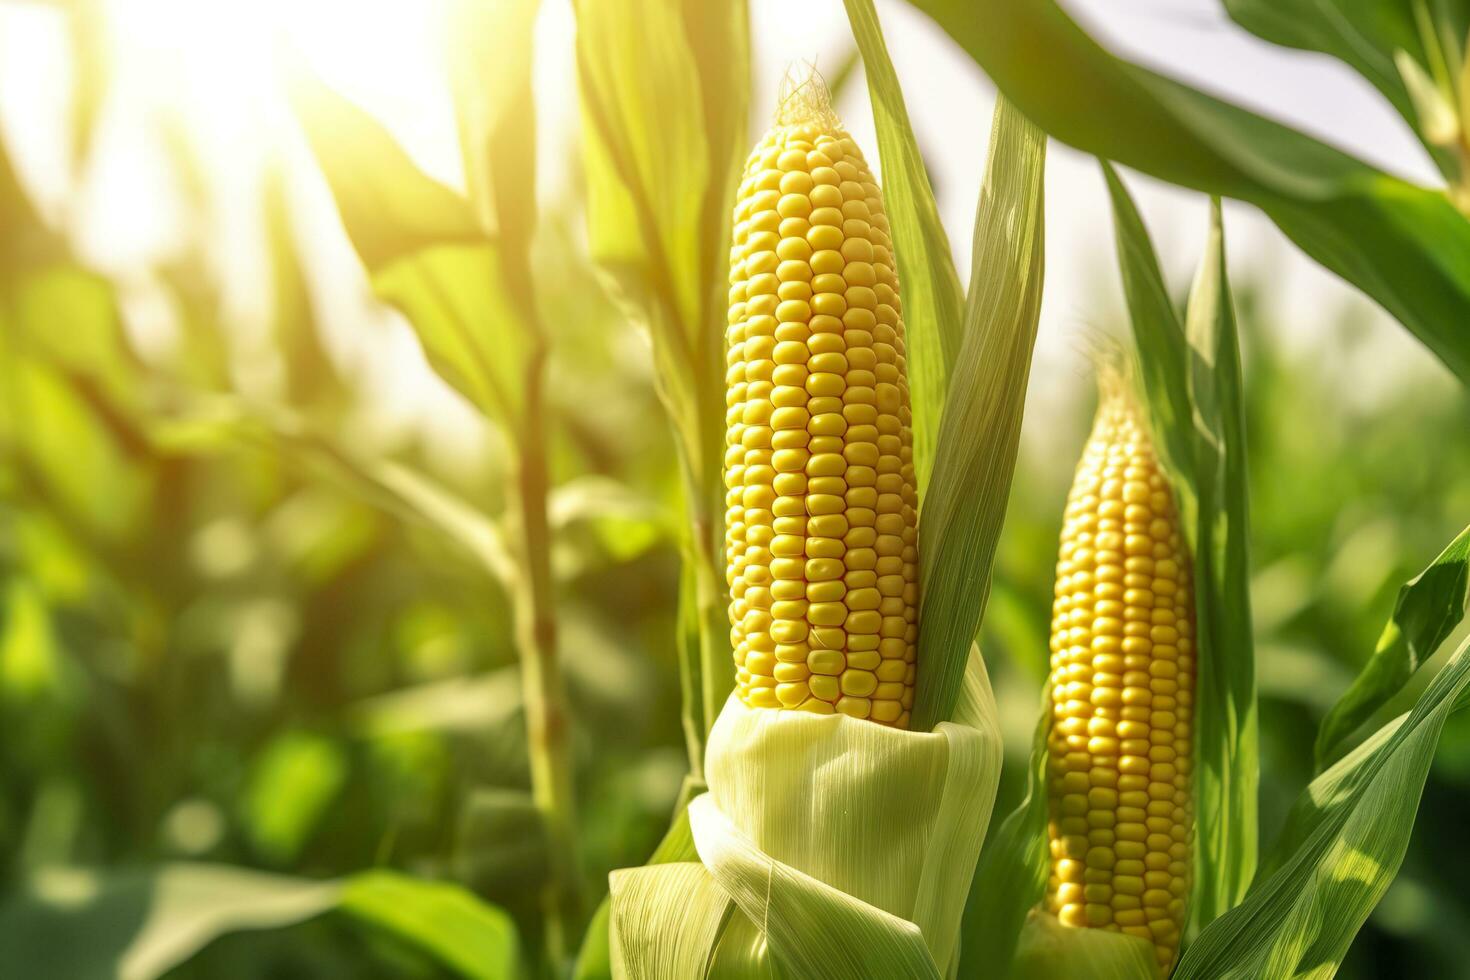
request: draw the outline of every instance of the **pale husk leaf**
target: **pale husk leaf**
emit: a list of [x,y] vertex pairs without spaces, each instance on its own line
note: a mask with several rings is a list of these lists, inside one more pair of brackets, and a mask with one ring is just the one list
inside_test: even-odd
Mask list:
[[1084,978],[1088,980],[1156,980],[1159,975],[1155,951],[1152,944],[1136,936],[1093,928],[1064,927],[1052,914],[1034,909],[1021,931],[1010,980],[1053,980],[1059,978]]
[[612,901],[613,951],[619,976],[646,978],[757,976],[938,978],[952,974],[959,920],[993,801],[1001,767],[1001,745],[990,686],[977,650],[973,652],[957,719],[930,732],[901,732],[863,720],[748,707],[731,697],[711,735],[707,771],[711,791],[689,804],[690,826],[702,865],[669,865],[615,873]]

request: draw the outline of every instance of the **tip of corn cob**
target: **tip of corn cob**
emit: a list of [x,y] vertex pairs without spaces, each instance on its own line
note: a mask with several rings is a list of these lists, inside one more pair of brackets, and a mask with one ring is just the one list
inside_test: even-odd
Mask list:
[[831,93],[824,79],[812,63],[789,67],[781,85],[775,117],[775,125],[792,127],[809,126],[817,130],[837,130],[841,128],[841,122],[831,104]]
[[1093,366],[1099,398],[1099,417],[1104,416],[1103,408],[1110,408],[1122,415],[1132,419],[1141,427],[1144,420],[1143,410],[1137,399],[1135,383],[1131,369],[1121,347],[1114,342],[1099,341],[1092,353]]

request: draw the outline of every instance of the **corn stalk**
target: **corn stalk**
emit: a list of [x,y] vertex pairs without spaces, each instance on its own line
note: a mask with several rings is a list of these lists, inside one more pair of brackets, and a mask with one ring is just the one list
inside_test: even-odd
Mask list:
[[543,343],[527,361],[524,395],[524,427],[517,448],[515,492],[511,502],[514,525],[513,555],[517,573],[514,582],[515,633],[520,664],[533,800],[543,819],[551,871],[542,899],[548,959],[554,970],[565,961],[570,937],[580,915],[580,884],[578,870],[574,783],[569,718],[559,656],[551,563],[551,538],[547,510],[550,481],[545,451],[545,410],[544,389],[547,349]]

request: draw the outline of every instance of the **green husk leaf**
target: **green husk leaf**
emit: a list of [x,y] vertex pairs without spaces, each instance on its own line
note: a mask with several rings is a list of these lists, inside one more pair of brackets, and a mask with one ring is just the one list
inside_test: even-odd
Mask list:
[[[941,976],[918,926],[766,855],[727,820],[706,794],[690,804],[698,842],[705,841],[700,855],[721,898],[729,895],[748,922],[762,924],[766,948],[782,973],[799,977],[832,978],[866,975],[923,980],[937,980]],[[757,953],[764,952],[758,943],[746,947]]]
[[[691,976],[938,977],[951,974],[962,904],[998,783],[1001,741],[983,661],[974,650],[955,723],[943,723],[932,733],[904,732],[850,718],[748,708],[732,696],[714,731],[708,750],[710,792],[690,803],[687,822],[701,865],[694,865],[717,885],[681,918],[630,903],[686,904],[692,871],[666,872],[656,884],[657,868],[614,873],[635,875],[637,891],[613,891],[614,974],[686,979]],[[634,973],[660,951],[679,949],[682,964],[698,959],[683,929],[697,929],[709,959],[708,973]],[[712,940],[706,928],[724,915],[724,925]]]
[[1419,187],[1389,175],[1298,132],[1115,57],[1095,43],[1053,0],[1014,3],[1009,0],[912,0],[948,32],[1027,115],[1050,134],[1074,146],[1173,183],[1255,204],[1309,255],[1377,300],[1461,379],[1470,383],[1470,334],[1459,326],[1470,319],[1470,225],[1442,191]]
[[1044,262],[1044,196],[1045,136],[1004,98],[997,99],[986,171],[976,216],[973,259],[962,346],[955,366],[937,441],[937,460],[919,526],[922,594],[920,612],[919,667],[913,726],[923,731],[952,716],[961,691],[967,655],[985,612],[994,558],[1008,502],[1041,303]]
[[1323,768],[1349,736],[1400,690],[1463,620],[1470,598],[1470,527],[1465,528],[1430,565],[1400,588],[1393,612],[1369,661],[1321,722],[1316,747],[1318,769]]
[[[610,980],[614,975],[614,957],[612,951],[612,893],[598,905],[586,931],[573,973],[574,980]],[[694,846],[687,807],[689,797],[704,790],[702,784],[686,779],[677,808],[677,817],[644,868],[628,870],[643,871],[658,865],[698,863],[698,855]],[[638,903],[646,900],[640,894],[651,887],[648,877],[641,877],[629,886],[639,891]],[[656,933],[674,927],[672,923],[650,922],[644,928]],[[680,887],[671,880],[668,886],[670,895],[680,891]],[[657,910],[635,911],[634,915],[659,915]],[[610,878],[610,887],[613,880],[628,871],[616,871]],[[665,904],[681,905],[682,898],[677,902]],[[635,936],[641,934],[641,930],[633,932]],[[640,962],[643,955],[635,955]],[[651,896],[647,901],[656,902]]]
[[1035,910],[1027,917],[1022,929],[1010,975],[1015,980],[1050,980],[1085,977],[1089,980],[1156,980],[1159,974],[1156,953],[1152,944],[1136,936],[1096,929],[1065,927],[1051,913]]
[[[612,874],[609,907],[614,910],[609,923],[608,943],[612,953],[612,976],[616,978],[673,977],[705,977],[712,951],[730,914],[731,902],[702,864],[695,862],[679,862],[618,871]],[[579,971],[578,977],[590,976]]]
[[1046,784],[1047,745],[1051,719],[1048,699],[1043,698],[1037,727],[1028,762],[1026,795],[983,847],[966,903],[960,938],[960,976],[978,976],[993,973],[998,977],[1006,976],[1005,965],[1012,964],[1023,925],[1044,894],[1049,867],[1046,832],[1048,813],[1048,792]]
[[872,0],[845,0],[849,21],[863,59],[873,111],[882,165],[884,203],[890,218],[901,286],[913,417],[914,463],[921,500],[927,487],[936,457],[936,446],[952,370],[961,350],[963,293],[927,174],[906,110],[898,78],[890,59]]
[[1270,977],[1290,978],[1329,977],[1336,972],[1357,932],[1396,876],[1407,848],[1428,771],[1446,720],[1463,702],[1470,679],[1469,643],[1461,646],[1408,713],[1393,720],[1317,778],[1304,791],[1289,814],[1285,828],[1242,904],[1210,923],[1186,949],[1174,979]]
[[1113,205],[1120,263],[1152,425],[1172,475],[1194,561],[1197,619],[1197,665],[1195,771],[1196,833],[1194,889],[1190,901],[1190,917],[1201,927],[1241,901],[1254,873],[1258,846],[1257,788],[1259,773],[1254,661],[1249,601],[1248,512],[1241,374],[1236,327],[1226,272],[1219,205],[1213,205],[1207,248],[1191,292],[1186,322],[1182,324],[1171,306],[1149,238],[1127,191],[1110,165],[1103,166]]
[[1194,550],[1197,578],[1208,598],[1199,615],[1200,634],[1210,639],[1200,645],[1196,706],[1198,848],[1195,889],[1190,908],[1193,921],[1203,925],[1239,902],[1254,873],[1259,834],[1257,807],[1259,764],[1255,663],[1250,599],[1249,502],[1243,385],[1237,328],[1227,272],[1220,201],[1212,201],[1209,236],[1188,301],[1185,330],[1190,350],[1190,392],[1194,413]]

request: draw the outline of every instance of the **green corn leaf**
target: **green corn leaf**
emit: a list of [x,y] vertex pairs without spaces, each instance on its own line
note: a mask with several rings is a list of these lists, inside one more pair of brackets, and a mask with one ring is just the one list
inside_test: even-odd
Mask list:
[[295,730],[276,737],[259,752],[252,762],[250,775],[239,806],[243,826],[256,853],[278,868],[296,861],[348,778],[348,764],[340,745],[325,736]]
[[502,267],[501,283],[521,321],[537,330],[539,323],[531,264],[531,246],[537,223],[535,100],[532,85],[535,22],[540,8],[539,0],[515,0],[509,3],[482,3],[471,0],[457,0],[451,7],[450,34],[446,45],[469,200],[485,233],[495,240]]
[[121,560],[127,548],[138,544],[155,498],[154,473],[144,464],[149,449],[140,419],[147,390],[141,362],[126,335],[113,289],[106,279],[80,266],[70,255],[63,238],[44,225],[19,182],[0,143],[0,320],[0,444],[22,492],[67,526],[68,533],[94,551]]
[[[1407,77],[1395,66],[1396,54],[1402,51],[1416,67],[1421,65],[1447,93],[1450,81],[1438,30],[1423,31],[1414,7],[1425,8],[1429,5],[1413,0],[1369,4],[1340,0],[1223,0],[1231,19],[1260,37],[1277,44],[1331,55],[1353,68],[1378,89],[1413,127],[1447,176],[1454,176],[1453,157],[1427,137],[1425,120],[1416,103]],[[1444,25],[1456,40],[1465,36],[1466,24],[1462,13],[1455,18],[1459,23]],[[1448,14],[1447,5],[1434,4],[1440,14]]]
[[50,708],[65,686],[64,674],[66,654],[44,596],[32,582],[21,576],[13,576],[0,594],[0,699],[12,713],[17,706],[40,703]]
[[709,707],[706,697],[704,636],[715,627],[704,622],[700,606],[696,568],[692,561],[684,561],[680,570],[676,638],[680,669],[679,674],[681,697],[681,721],[691,773],[699,777],[703,771],[703,748],[706,735],[713,726],[715,718],[708,716]]
[[341,912],[359,921],[372,930],[394,936],[425,953],[455,975],[472,980],[513,980],[521,974],[517,934],[514,922],[505,912],[478,899],[459,885],[418,879],[392,872],[372,871],[353,876],[344,883],[338,906]]
[[[613,971],[610,953],[611,895],[597,907],[586,932],[573,974],[574,980],[611,980]],[[682,794],[674,821],[645,867],[669,864],[688,864],[698,867],[698,854],[694,846],[686,800]],[[635,887],[656,887],[645,881]],[[714,896],[707,896],[702,904],[707,904]]]
[[[744,138],[746,14],[742,3],[722,3],[702,15],[673,0],[627,0],[623,2],[578,3],[578,59],[583,110],[587,130],[588,220],[593,257],[612,282],[625,308],[648,328],[653,343],[661,394],[680,435],[687,466],[704,482],[707,493],[717,478],[721,457],[724,281],[738,149]],[[692,43],[723,26],[731,29],[730,44],[735,50],[706,65],[700,58],[711,45]],[[739,79],[738,96],[719,87]]]
[[[284,174],[274,167],[266,173],[263,206],[273,291],[271,330],[284,370],[284,397],[289,404],[304,407],[337,405],[345,398],[344,385],[327,350],[290,219],[290,208]],[[201,323],[195,318],[191,335],[205,334],[201,352],[206,364],[225,357],[222,332],[216,322]],[[189,289],[188,283],[178,283],[181,289]]]
[[315,881],[214,864],[174,863],[145,869],[104,873],[68,869],[43,872],[0,906],[0,971],[9,976],[64,976],[72,980],[152,980],[183,964],[218,937],[234,932],[287,927],[336,909],[380,934],[391,935],[421,950],[456,975],[477,980],[513,980],[520,975],[520,955],[514,925],[504,911],[481,902],[458,886],[416,879],[390,872],[369,872],[340,881]]
[[456,0],[450,6],[446,43],[450,79],[469,201],[484,232],[507,245],[509,251],[525,254],[536,225],[535,106],[531,85],[534,30],[540,0],[488,4]]
[[150,435],[162,448],[183,452],[204,453],[239,447],[263,450],[332,483],[389,513],[435,532],[455,552],[463,555],[504,588],[514,579],[513,561],[503,527],[490,515],[429,476],[409,466],[390,459],[365,457],[333,443],[301,416],[289,410],[250,406],[227,395],[192,404],[186,413],[151,426]]
[[1418,669],[1434,654],[1464,618],[1470,597],[1470,526],[1459,534],[1431,564],[1400,588],[1393,612],[1380,637],[1374,653],[1352,684],[1323,719],[1316,744],[1317,767],[1322,769],[1348,737],[1403,687]]
[[339,208],[345,230],[370,273],[390,266],[394,263],[440,246],[481,246],[486,238],[467,202],[450,189],[422,173],[382,125],[315,77],[298,74],[292,91],[293,104]]
[[1254,872],[1259,835],[1257,808],[1259,764],[1256,680],[1250,599],[1249,502],[1243,384],[1237,326],[1227,273],[1220,201],[1213,200],[1207,243],[1189,297],[1184,327],[1190,350],[1190,390],[1195,432],[1194,482],[1195,504],[1194,550],[1198,581],[1208,597],[1200,616],[1201,634],[1209,637],[1209,650],[1199,658],[1196,706],[1196,734],[1199,775],[1196,804],[1200,829],[1196,881],[1190,916],[1204,924],[1238,903]]
[[456,824],[454,849],[451,865],[455,879],[480,894],[531,894],[545,886],[551,871],[550,847],[541,813],[530,793],[522,789],[484,788],[472,791],[460,809]]
[[[140,455],[146,448],[130,418],[112,407],[87,381],[54,365],[43,357],[22,357],[0,348],[0,403],[7,415],[6,450],[13,456],[23,488],[93,549],[119,558],[144,533],[156,490],[156,476],[141,464]],[[109,488],[106,494],[97,493],[99,485]]]
[[[138,414],[144,385],[143,366],[125,332],[112,285],[105,279],[68,260],[30,270],[10,282],[0,293],[17,353],[35,357],[71,378],[99,402],[99,408],[121,420]],[[59,322],[67,325],[64,331],[56,329]]]
[[724,329],[727,308],[726,279],[734,192],[746,139],[749,62],[748,14],[744,0],[577,0],[577,57],[585,139],[582,156],[587,176],[589,237],[593,257],[627,316],[645,327],[652,343],[658,391],[678,440],[688,516],[684,558],[693,571],[693,599],[699,642],[699,677],[684,676],[685,691],[699,695],[698,721],[700,746],[735,680],[723,604],[723,556],[718,541],[723,510]]
[[153,980],[188,959],[218,936],[241,930],[279,928],[316,917],[331,908],[338,899],[339,885],[216,865],[174,864],[154,869],[106,874],[59,870],[42,873],[0,907],[0,971],[9,976],[63,976],[77,980]]
[[518,297],[528,286],[522,272],[527,261],[484,233],[469,203],[421,172],[378,122],[318,81],[303,75],[297,82],[294,103],[341,213],[343,224],[380,297],[402,311],[413,326],[434,369],[483,413],[506,424],[518,436],[527,362],[540,354],[535,329]]
[[1186,319],[1182,323],[1170,304],[1147,232],[1127,191],[1109,164],[1103,166],[1114,209],[1119,258],[1150,415],[1174,480],[1194,561],[1197,619],[1196,763],[1196,871],[1189,915],[1202,926],[1240,902],[1254,873],[1258,846],[1257,788],[1259,773],[1255,672],[1249,602],[1248,513],[1242,389],[1237,333],[1226,273],[1219,205],[1213,205],[1207,248],[1191,292]]
[[1025,797],[1006,818],[982,850],[965,907],[960,944],[960,976],[1006,975],[1001,965],[1011,965],[1027,914],[1039,903],[1045,892],[1049,863],[1046,830],[1048,815],[1048,792],[1046,773],[1050,727],[1049,701],[1044,697],[1027,767],[1027,791]]
[[351,733],[367,739],[384,739],[413,734],[464,734],[480,739],[514,725],[522,708],[521,684],[517,667],[507,666],[466,677],[458,677],[400,688],[360,700],[346,709],[345,716]]
[[[222,326],[224,302],[221,278],[210,270],[205,256],[195,248],[163,265],[159,272],[177,318],[179,335],[168,368],[178,383],[196,390],[225,391],[232,389],[230,336]],[[273,293],[272,335],[284,359],[295,344],[295,324],[302,322],[307,305],[304,278],[290,230],[290,215],[283,169],[276,161],[266,173],[262,196]],[[161,143],[167,154],[170,173],[190,211],[205,213],[211,206],[210,191],[197,137],[192,137],[176,114],[162,120]],[[299,372],[288,362],[285,383],[288,392],[296,392]]]
[[1421,138],[1436,148],[1453,147],[1459,139],[1460,125],[1458,114],[1448,95],[1438,87],[1421,66],[1406,51],[1397,50],[1393,58],[1412,100],[1418,120]]
[[1112,56],[1095,42],[1051,0],[980,0],[911,0],[937,20],[1029,118],[1060,140],[1168,181],[1256,205],[1310,256],[1364,291],[1395,317],[1463,381],[1470,382],[1470,335],[1460,326],[1470,318],[1470,225],[1441,191],[1421,188],[1381,172],[1329,146],[1279,124]]
[[912,726],[921,731],[951,717],[959,698],[969,649],[982,619],[1016,459],[1026,388],[1039,318],[1044,264],[1043,200],[1046,137],[1002,97],[996,104],[988,161],[975,223],[973,260],[962,345],[954,369],[938,436],[936,464],[920,528],[921,592],[918,683]]
[[1413,709],[1388,724],[1309,784],[1290,812],[1285,829],[1242,904],[1209,924],[1186,950],[1173,978],[1319,978],[1335,974],[1353,939],[1396,875],[1408,846],[1425,780],[1446,720],[1463,703],[1470,678],[1469,644],[1462,645],[1422,694]]
[[898,78],[890,59],[872,0],[845,0],[850,23],[863,59],[875,121],[882,167],[884,203],[889,213],[901,285],[913,416],[914,464],[922,501],[936,459],[936,444],[952,371],[961,349],[963,295],[947,238],[939,217],[930,182],[908,116]]
[[81,171],[87,165],[107,98],[113,70],[109,45],[107,12],[99,0],[75,0],[68,5],[66,15],[73,69],[73,89],[70,101],[70,128],[71,158],[73,166]]

